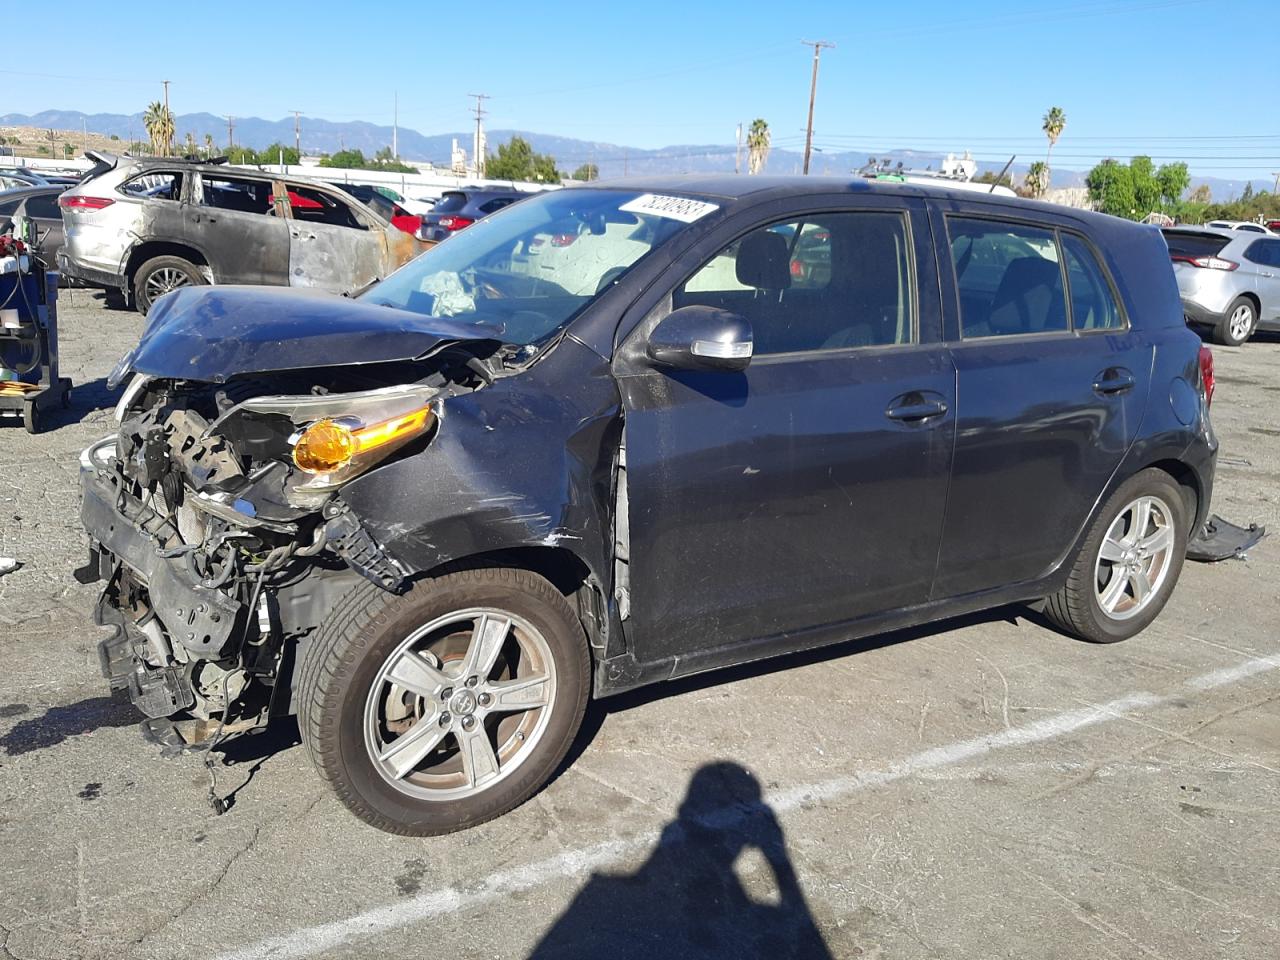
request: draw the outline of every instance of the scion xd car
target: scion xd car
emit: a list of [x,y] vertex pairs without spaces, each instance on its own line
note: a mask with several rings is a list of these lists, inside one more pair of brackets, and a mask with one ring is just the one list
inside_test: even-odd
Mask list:
[[1157,229],[1060,207],[918,186],[757,177],[613,182],[539,194],[470,227],[353,300],[314,291],[187,286],[156,301],[139,344],[119,362],[113,383],[127,378],[118,431],[82,455],[83,509],[92,555],[78,577],[105,583],[96,620],[115,629],[99,646],[104,673],[145,713],[144,732],[171,750],[211,746],[295,711],[319,773],[357,816],[390,832],[431,835],[479,824],[530,798],[564,758],[589,699],[688,674],[1015,601],[1039,601],[1060,628],[1094,642],[1120,641],[1141,631],[1164,607],[1209,504],[1217,445],[1209,421],[1210,359],[1185,325],[1166,247]]

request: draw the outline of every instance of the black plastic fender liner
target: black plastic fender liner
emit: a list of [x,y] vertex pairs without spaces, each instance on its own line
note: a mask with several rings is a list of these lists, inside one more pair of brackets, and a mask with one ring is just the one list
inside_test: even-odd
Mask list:
[[1197,536],[1188,543],[1187,559],[1202,562],[1217,562],[1232,558],[1245,559],[1246,553],[1266,535],[1266,528],[1257,524],[1251,524],[1246,528],[1235,525],[1214,514],[1206,522]]

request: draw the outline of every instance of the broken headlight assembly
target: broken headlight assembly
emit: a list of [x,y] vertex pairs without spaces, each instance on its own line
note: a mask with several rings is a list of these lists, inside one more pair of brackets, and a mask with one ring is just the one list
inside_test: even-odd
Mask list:
[[432,432],[438,418],[433,401],[439,389],[415,385],[377,389],[356,393],[259,397],[239,403],[207,428],[205,436],[221,435],[254,459],[288,460],[296,469],[296,479],[287,486],[286,497],[293,506],[311,508],[318,506],[338,487],[365,472],[411,442]]

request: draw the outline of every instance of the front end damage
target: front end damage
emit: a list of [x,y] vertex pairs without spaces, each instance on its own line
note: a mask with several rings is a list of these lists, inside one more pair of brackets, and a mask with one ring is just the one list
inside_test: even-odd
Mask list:
[[380,465],[414,455],[435,437],[445,399],[484,385],[475,352],[447,346],[431,359],[232,376],[224,384],[135,374],[118,410],[120,432],[89,447],[81,457],[82,516],[90,541],[89,563],[75,573],[80,582],[103,582],[94,622],[113,629],[98,645],[102,673],[144,713],[143,734],[171,751],[208,747],[228,737],[263,729],[272,715],[291,713],[293,663],[330,608],[363,577],[390,591],[402,589],[408,573],[370,534],[336,494],[346,481]]

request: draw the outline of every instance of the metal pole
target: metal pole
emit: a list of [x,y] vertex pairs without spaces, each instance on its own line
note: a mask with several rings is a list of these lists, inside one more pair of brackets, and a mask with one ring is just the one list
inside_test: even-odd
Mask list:
[[169,156],[171,147],[172,131],[167,129],[168,121],[170,116],[169,107],[169,97],[168,95],[170,80],[163,80],[164,92],[164,118],[166,125],[166,139],[163,156]]
[[814,48],[810,95],[809,99],[805,146],[803,158],[803,174],[807,175],[809,171],[812,146],[813,121],[820,54],[821,49],[825,47],[834,48],[835,44],[827,41],[802,41],[802,44],[809,45]]
[[301,161],[300,136],[300,111],[295,110],[295,151],[297,152],[299,159],[299,164]]

